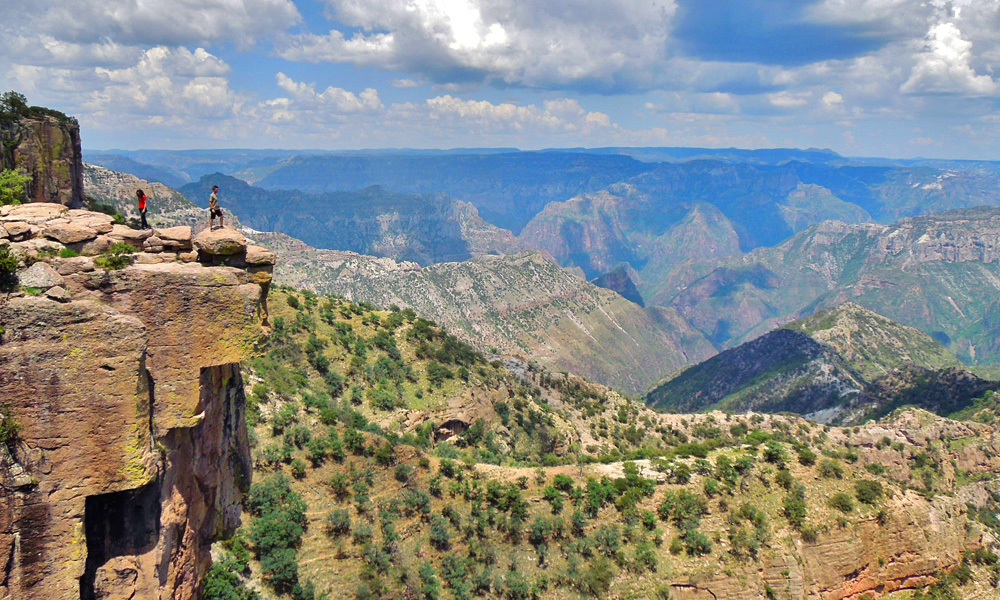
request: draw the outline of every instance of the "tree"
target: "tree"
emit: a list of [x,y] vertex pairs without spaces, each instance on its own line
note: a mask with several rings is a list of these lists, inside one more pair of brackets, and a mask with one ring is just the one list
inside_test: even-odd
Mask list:
[[27,100],[25,95],[12,90],[0,94],[0,112],[8,113],[25,114],[28,110]]
[[26,200],[26,185],[32,179],[23,175],[18,171],[10,169],[5,169],[0,174],[0,205],[16,205],[21,203]]
[[448,521],[442,515],[432,515],[430,523],[430,542],[436,549],[444,551],[450,549],[451,535],[448,526]]

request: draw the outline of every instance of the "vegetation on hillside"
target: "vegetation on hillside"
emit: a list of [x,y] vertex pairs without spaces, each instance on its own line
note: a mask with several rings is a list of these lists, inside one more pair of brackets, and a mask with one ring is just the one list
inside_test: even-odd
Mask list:
[[[240,600],[259,598],[474,598],[672,597],[672,582],[689,580],[707,568],[735,575],[757,573],[759,565],[783,556],[796,556],[811,544],[849,538],[871,521],[890,528],[894,515],[954,493],[959,486],[993,478],[987,467],[963,472],[947,460],[976,446],[956,447],[943,438],[918,447],[902,437],[872,442],[866,428],[838,429],[777,415],[664,415],[584,381],[533,366],[493,363],[410,310],[377,311],[370,305],[278,288],[270,298],[274,328],[248,366],[248,410],[255,471],[240,532],[218,548],[218,559],[205,580],[206,599]],[[962,563],[977,576],[997,578],[996,558],[986,549]],[[972,512],[966,528],[996,527],[997,497]],[[785,574],[774,580],[755,577],[747,585],[763,594],[788,585]],[[944,578],[941,585],[960,586],[968,583]]]

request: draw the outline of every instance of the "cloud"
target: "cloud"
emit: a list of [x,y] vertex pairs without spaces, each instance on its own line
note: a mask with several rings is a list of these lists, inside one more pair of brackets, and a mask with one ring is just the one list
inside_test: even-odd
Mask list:
[[9,0],[13,6],[4,15],[16,21],[28,21],[31,31],[64,41],[85,44],[111,40],[117,43],[135,45],[156,45],[205,44],[232,39],[241,44],[248,44],[260,37],[282,31],[299,22],[301,18],[292,0],[223,0],[173,1],[135,0]]
[[104,40],[92,43],[77,43],[64,41],[49,35],[26,36],[16,35],[3,40],[5,48],[0,55],[6,55],[17,63],[38,66],[73,67],[122,66],[133,63],[141,54],[141,48],[125,45],[109,40]]
[[835,108],[839,107],[843,104],[844,100],[842,95],[834,91],[828,91],[823,95],[822,100],[823,105],[828,108]]
[[774,106],[781,109],[794,109],[803,107],[807,105],[812,95],[810,92],[797,92],[783,91],[776,93],[768,94],[768,100]]
[[327,87],[322,93],[317,93],[313,85],[294,81],[283,73],[278,72],[277,81],[280,88],[291,95],[300,106],[312,109],[328,109],[340,113],[347,113],[380,110],[383,106],[375,89],[367,88],[357,95],[349,91],[331,86]]
[[667,57],[670,32],[676,7],[673,0],[489,0],[414,0],[404,3],[393,0],[325,0],[330,17],[345,28],[364,30],[347,37],[338,27],[325,35],[304,34],[288,35],[277,42],[277,54],[287,60],[346,63],[412,73],[432,83],[446,84],[476,81],[499,86],[588,89],[609,92],[649,87],[662,80],[663,62]]
[[992,95],[998,91],[998,83],[987,75],[979,75],[971,65],[972,55],[972,43],[963,38],[962,33],[953,23],[947,22],[933,26],[927,34],[927,43],[924,50],[918,56],[910,76],[900,87],[900,91],[906,94],[931,94]]
[[234,115],[242,100],[229,88],[228,75],[231,69],[226,63],[203,49],[199,48],[192,52],[184,48],[170,48],[159,46],[143,52],[137,64],[121,69],[95,68],[94,75],[103,85],[85,97],[82,107],[91,114],[92,119],[106,119],[124,124],[132,120],[151,123],[171,123],[197,129],[204,120],[223,120]]

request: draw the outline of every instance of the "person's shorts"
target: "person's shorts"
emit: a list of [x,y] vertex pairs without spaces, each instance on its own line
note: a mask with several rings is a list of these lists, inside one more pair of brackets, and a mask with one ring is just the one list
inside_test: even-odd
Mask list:
[[222,208],[211,208],[210,211],[210,218],[223,218],[223,213],[221,209]]

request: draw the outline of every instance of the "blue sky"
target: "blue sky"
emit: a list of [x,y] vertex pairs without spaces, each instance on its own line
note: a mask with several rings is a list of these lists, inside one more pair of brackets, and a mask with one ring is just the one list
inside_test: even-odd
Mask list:
[[48,105],[79,117],[87,148],[435,148],[488,146],[531,148],[585,146],[827,147],[848,155],[1000,159],[1000,8],[996,0],[172,0],[3,0],[6,18],[0,26],[0,88],[21,90],[33,104]]

